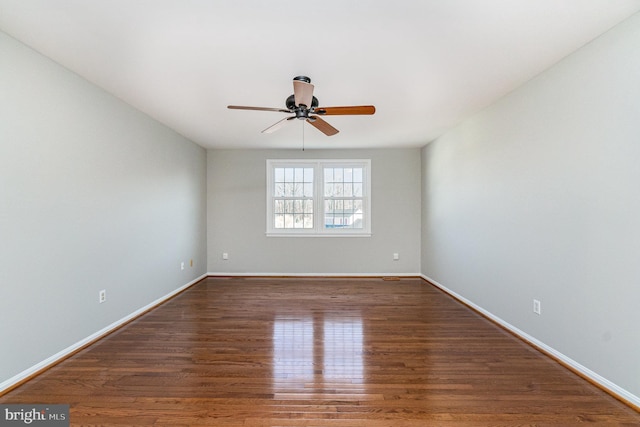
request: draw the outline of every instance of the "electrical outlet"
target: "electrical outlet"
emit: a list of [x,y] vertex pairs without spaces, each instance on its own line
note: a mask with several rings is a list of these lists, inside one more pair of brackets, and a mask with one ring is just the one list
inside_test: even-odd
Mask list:
[[106,302],[106,290],[100,290],[99,293],[99,303],[103,303]]
[[185,267],[184,262],[181,262],[181,270],[184,270]]
[[229,258],[229,256],[227,252],[224,252],[222,255],[222,259],[224,260],[228,260]]
[[541,313],[541,303],[539,300],[535,299],[533,301],[533,312],[536,314],[540,315]]
[[399,253],[393,253],[393,260],[397,260],[395,261],[399,260]]

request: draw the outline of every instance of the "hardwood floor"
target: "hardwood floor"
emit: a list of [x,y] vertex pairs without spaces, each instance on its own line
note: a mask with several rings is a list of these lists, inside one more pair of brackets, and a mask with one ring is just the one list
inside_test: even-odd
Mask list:
[[0,398],[0,403],[62,403],[71,405],[71,425],[242,426],[503,426],[640,425],[640,414],[580,378],[422,280],[384,281],[380,279],[210,278],[18,388]]

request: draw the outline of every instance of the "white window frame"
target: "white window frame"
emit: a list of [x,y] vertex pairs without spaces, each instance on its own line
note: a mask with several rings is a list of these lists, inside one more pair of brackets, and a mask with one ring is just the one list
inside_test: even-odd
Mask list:
[[[371,159],[267,159],[266,164],[266,235],[272,237],[371,237]],[[275,181],[274,170],[279,167],[305,167],[314,169],[313,210],[313,228],[302,229],[276,228],[274,223]],[[324,167],[351,167],[363,168],[363,188],[362,201],[365,211],[363,215],[363,228],[326,228],[324,210]]]

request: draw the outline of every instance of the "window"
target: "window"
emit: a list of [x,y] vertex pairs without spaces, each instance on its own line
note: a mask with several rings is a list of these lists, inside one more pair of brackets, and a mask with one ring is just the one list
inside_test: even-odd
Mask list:
[[280,236],[369,236],[371,228],[370,213],[370,160],[267,160],[267,235]]

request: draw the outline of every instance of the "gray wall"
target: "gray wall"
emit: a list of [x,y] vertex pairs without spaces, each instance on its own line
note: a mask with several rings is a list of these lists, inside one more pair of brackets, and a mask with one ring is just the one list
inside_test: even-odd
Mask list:
[[[423,149],[422,273],[636,396],[640,396],[640,167],[640,15],[636,15],[485,110],[460,125]],[[542,313],[539,317],[532,312],[532,299],[541,299]]]
[[[394,150],[284,150],[208,150],[208,271],[214,273],[275,274],[381,274],[420,273],[420,149],[398,149]],[[372,192],[372,237],[266,237],[266,161],[270,158],[335,158],[371,158]],[[229,260],[222,261],[222,252],[229,252]],[[393,252],[399,253],[401,259],[393,261]]]
[[[0,326],[0,383],[5,381],[206,273],[206,151],[157,123],[79,77],[0,32]],[[107,303],[98,304],[99,289],[107,289]],[[186,270],[180,271],[180,261],[187,261]],[[190,259],[195,260],[193,269],[187,264]]]

